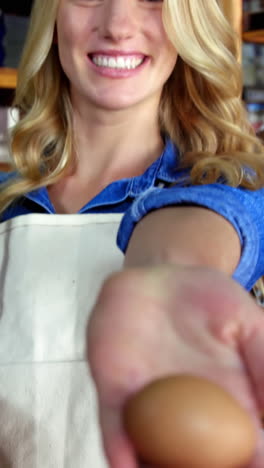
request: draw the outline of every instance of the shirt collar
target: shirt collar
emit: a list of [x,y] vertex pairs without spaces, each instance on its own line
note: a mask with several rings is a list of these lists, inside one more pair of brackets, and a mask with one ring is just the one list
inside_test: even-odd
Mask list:
[[157,173],[157,179],[166,182],[170,182],[170,183],[174,182],[177,177],[177,172],[179,167],[180,159],[180,153],[178,148],[174,142],[168,137],[166,137],[165,142],[165,147],[162,155],[161,156],[162,160],[159,169]]
[[[111,184],[100,193],[80,210],[82,213],[88,206],[91,208],[100,204],[110,204],[120,202],[129,197],[133,198],[149,188],[153,187],[157,181],[167,182],[170,183],[175,181],[177,167],[179,163],[179,151],[175,144],[166,136],[164,149],[160,157],[152,163],[142,175],[134,177],[130,179],[122,179]],[[55,211],[48,194],[46,187],[42,187],[24,195],[25,198],[37,203],[50,213],[54,213]],[[15,171],[11,173],[0,173],[0,183],[6,182],[17,175]]]
[[146,170],[144,174],[133,178],[131,182],[131,185],[129,193],[132,196],[136,196],[143,191],[155,185],[156,181],[168,182],[170,183],[175,181],[176,176],[176,172],[180,157],[178,147],[168,138],[170,137],[165,137],[165,144],[164,149],[160,157]]

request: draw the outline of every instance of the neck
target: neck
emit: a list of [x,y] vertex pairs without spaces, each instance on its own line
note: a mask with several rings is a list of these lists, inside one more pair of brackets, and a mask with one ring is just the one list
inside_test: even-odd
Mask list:
[[140,174],[153,162],[159,157],[163,147],[163,142],[160,134],[158,122],[158,103],[156,104],[156,112],[144,105],[141,110],[135,108],[124,111],[106,111],[98,108],[91,111],[87,112],[87,108],[83,109],[80,105],[74,113],[74,130],[77,162],[74,175],[89,179],[99,177],[108,181],[128,177],[132,177]]

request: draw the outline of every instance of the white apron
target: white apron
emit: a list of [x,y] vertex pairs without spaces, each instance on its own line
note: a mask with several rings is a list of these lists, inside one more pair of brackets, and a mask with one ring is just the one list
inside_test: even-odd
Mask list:
[[85,355],[85,334],[88,317],[102,283],[108,274],[121,268],[124,255],[116,248],[116,236],[121,218],[120,214],[58,215],[33,214],[18,217],[0,224],[0,468],[106,468],[107,464],[103,454],[97,418],[96,396]]

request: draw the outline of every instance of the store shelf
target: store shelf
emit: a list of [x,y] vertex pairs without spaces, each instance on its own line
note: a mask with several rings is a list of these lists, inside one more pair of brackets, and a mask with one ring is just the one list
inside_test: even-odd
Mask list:
[[264,43],[264,11],[255,11],[257,12],[246,13],[244,14],[243,19],[243,33],[242,37],[245,42]]
[[263,30],[249,31],[243,33],[242,37],[244,42],[251,42],[255,43],[264,44],[264,28]]
[[29,16],[32,7],[33,1],[34,0],[1,0],[1,10],[5,13],[17,15],[22,16]]
[[0,172],[11,172],[12,170],[12,166],[8,163],[0,162]]
[[258,85],[250,87],[249,86],[245,86],[243,92],[243,98],[245,102],[250,103],[264,103],[264,86],[256,86]]
[[16,87],[17,79],[17,73],[15,69],[5,68],[0,68],[0,88],[5,89],[13,89]]
[[258,132],[258,136],[262,141],[263,139],[263,144],[264,142],[264,127],[263,125],[263,130],[262,130]]

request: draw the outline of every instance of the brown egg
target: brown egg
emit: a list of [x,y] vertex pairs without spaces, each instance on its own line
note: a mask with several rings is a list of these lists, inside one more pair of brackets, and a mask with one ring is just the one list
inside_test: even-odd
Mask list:
[[205,379],[184,375],[180,375],[160,379],[152,382],[129,399],[124,408],[124,426],[134,446],[140,460],[155,466],[177,468],[239,468],[247,466],[251,459],[256,445],[256,431],[249,415],[230,394],[217,385]]

